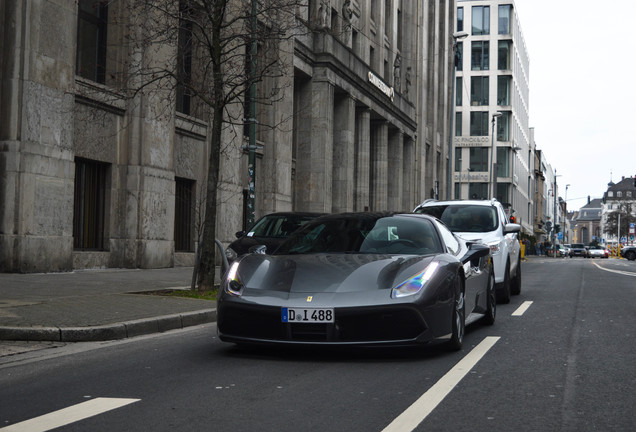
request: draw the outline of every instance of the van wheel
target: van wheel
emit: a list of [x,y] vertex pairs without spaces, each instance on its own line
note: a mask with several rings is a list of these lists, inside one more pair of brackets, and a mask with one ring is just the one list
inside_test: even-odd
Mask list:
[[510,303],[511,290],[510,271],[510,264],[508,260],[505,268],[504,281],[497,293],[498,301],[501,303],[507,304]]

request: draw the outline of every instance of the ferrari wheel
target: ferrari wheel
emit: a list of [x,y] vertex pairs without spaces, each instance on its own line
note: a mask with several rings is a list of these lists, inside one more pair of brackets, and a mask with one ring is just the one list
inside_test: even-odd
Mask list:
[[495,287],[494,274],[491,268],[491,271],[488,283],[487,294],[487,306],[486,313],[484,319],[485,323],[489,325],[493,325],[495,321],[496,315],[496,306],[497,300]]
[[630,251],[626,253],[625,258],[626,258],[631,261],[636,260],[636,252]]
[[462,347],[465,329],[465,302],[463,286],[460,277],[458,276],[455,283],[455,289],[454,304],[452,320],[452,334],[449,344],[449,349],[456,351],[461,349]]

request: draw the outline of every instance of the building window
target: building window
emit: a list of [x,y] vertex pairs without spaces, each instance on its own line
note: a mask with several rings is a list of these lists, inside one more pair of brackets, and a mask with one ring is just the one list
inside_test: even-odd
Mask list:
[[489,105],[489,76],[478,76],[471,78],[471,106],[484,106]]
[[626,191],[626,197],[632,197],[632,191]]
[[497,105],[508,106],[510,105],[510,100],[512,77],[510,76],[497,76]]
[[462,7],[458,7],[457,10],[457,23],[456,27],[457,27],[456,31],[461,33],[464,29],[464,8]]
[[617,191],[617,195],[616,193],[617,198],[622,198],[622,191]]
[[100,83],[105,83],[106,69],[107,30],[108,10],[107,2],[95,0],[80,0],[78,12],[77,47],[76,60],[76,73],[85,78]]
[[497,160],[496,158],[497,166],[497,177],[501,178],[510,177],[509,160],[509,155],[510,149],[506,147],[499,147],[496,149],[497,155]]
[[475,171],[484,172],[488,171],[489,160],[488,159],[489,153],[489,149],[486,147],[470,147],[470,171]]
[[104,250],[105,205],[106,201],[106,184],[108,165],[103,163],[77,158],[75,162],[75,176],[74,193],[73,226],[74,249],[81,250]]
[[489,70],[489,41],[472,41],[471,44],[471,70]]
[[177,59],[177,76],[176,99],[176,110],[187,115],[191,114],[191,108],[190,104],[191,100],[192,61],[192,48],[193,36],[192,31],[193,25],[190,17],[191,13],[185,1],[179,2],[180,14],[180,20],[178,36]]
[[510,70],[510,49],[511,45],[510,41],[498,41],[498,70]]
[[455,166],[454,171],[457,172],[461,172],[462,168],[462,149],[460,148],[456,148],[455,151],[455,159],[454,164]]
[[455,136],[462,136],[462,121],[463,119],[462,112],[456,112],[455,117]]
[[506,183],[497,183],[496,198],[500,203],[505,204],[510,202],[509,198],[509,194],[510,184]]
[[512,5],[499,5],[498,10],[498,34],[503,35],[510,35],[510,25],[511,19]]
[[462,71],[463,69],[463,42],[457,42],[456,50],[455,65],[457,71]]
[[174,245],[175,251],[182,252],[193,252],[193,238],[192,234],[193,222],[193,214],[195,209],[194,194],[195,181],[181,178],[175,178],[176,187],[175,192],[175,208],[174,231]]
[[490,6],[472,6],[472,35],[490,35]]
[[456,81],[455,86],[456,84],[455,105],[458,106],[462,106],[463,102],[463,82],[462,77],[456,77]]
[[502,112],[502,116],[499,117],[496,122],[497,124],[496,130],[497,134],[496,141],[510,141],[510,126],[511,112]]
[[489,183],[472,183],[472,181],[469,185],[469,199],[488,199],[489,191]]
[[461,189],[461,184],[459,183],[455,183],[454,186],[454,199],[461,199],[460,193]]
[[488,111],[475,111],[470,113],[470,136],[489,136],[489,126]]

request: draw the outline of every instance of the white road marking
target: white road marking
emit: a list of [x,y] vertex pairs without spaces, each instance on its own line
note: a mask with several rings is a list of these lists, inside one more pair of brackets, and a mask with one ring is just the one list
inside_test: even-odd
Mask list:
[[78,404],[28,420],[5,427],[0,429],[3,432],[44,432],[82,420],[139,401],[141,399],[107,398],[97,398]]
[[521,316],[526,312],[528,308],[532,305],[533,301],[525,301],[525,302],[521,304],[519,308],[513,312],[511,316]]
[[488,351],[501,337],[490,336],[486,338],[448,372],[434,385],[384,429],[383,432],[405,432],[414,430],[441,402]]
[[636,277],[636,273],[632,272],[631,272],[616,270],[605,268],[594,262],[593,264],[598,268],[602,270],[614,273],[630,276],[632,276]]

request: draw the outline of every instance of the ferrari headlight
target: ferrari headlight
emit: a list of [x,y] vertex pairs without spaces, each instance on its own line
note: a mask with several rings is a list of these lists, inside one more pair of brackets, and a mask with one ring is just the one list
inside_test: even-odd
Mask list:
[[439,262],[435,261],[428,265],[425,269],[392,289],[392,298],[398,298],[417,294],[432,277],[439,266]]
[[225,284],[225,292],[231,295],[237,296],[241,296],[244,286],[239,279],[237,271],[239,266],[239,262],[235,261],[230,267],[226,277]]

